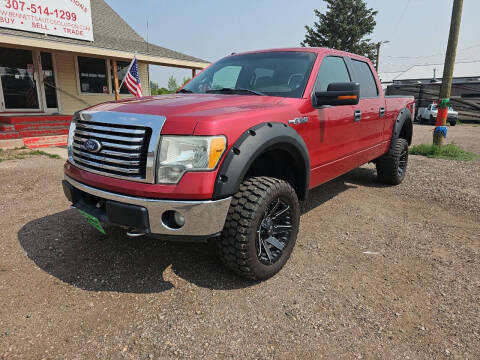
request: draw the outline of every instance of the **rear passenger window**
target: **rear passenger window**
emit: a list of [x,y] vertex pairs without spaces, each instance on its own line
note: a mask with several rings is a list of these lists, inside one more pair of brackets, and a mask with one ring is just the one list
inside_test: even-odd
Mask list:
[[324,59],[319,70],[315,85],[315,91],[327,91],[328,85],[332,83],[345,82],[351,82],[351,79],[343,58],[339,57],[331,57],[331,56]]
[[356,76],[360,85],[360,98],[372,98],[378,96],[378,90],[375,79],[369,65],[365,62],[352,59],[352,62]]

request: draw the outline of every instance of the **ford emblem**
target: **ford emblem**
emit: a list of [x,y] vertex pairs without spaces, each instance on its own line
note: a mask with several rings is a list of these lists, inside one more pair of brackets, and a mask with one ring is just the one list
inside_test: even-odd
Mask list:
[[94,153],[96,153],[100,151],[102,146],[100,142],[94,139],[88,139],[83,143],[83,147],[88,151]]

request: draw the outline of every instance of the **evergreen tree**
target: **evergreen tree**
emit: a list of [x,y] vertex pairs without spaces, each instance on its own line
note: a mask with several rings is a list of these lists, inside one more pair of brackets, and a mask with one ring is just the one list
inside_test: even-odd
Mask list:
[[176,92],[179,88],[176,79],[172,76],[171,75],[168,81],[167,87],[170,92]]
[[319,20],[314,23],[313,27],[305,26],[307,33],[304,40],[301,44],[302,46],[321,47],[326,47],[350,52],[368,57],[375,62],[376,49],[376,44],[372,43],[370,38],[365,38],[372,33],[376,25],[375,18],[378,12],[371,8],[367,8],[366,3],[362,0],[324,0],[327,4],[327,10],[324,14],[316,9],[314,11]]
[[150,81],[150,89],[153,91],[157,91],[159,87],[158,85],[159,84],[153,81]]

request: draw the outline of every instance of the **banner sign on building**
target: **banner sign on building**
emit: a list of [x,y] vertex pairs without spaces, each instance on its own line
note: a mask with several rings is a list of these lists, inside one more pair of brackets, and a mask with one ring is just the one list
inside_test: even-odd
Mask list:
[[93,41],[93,32],[91,8],[90,0],[0,0],[0,27],[40,33],[84,40]]

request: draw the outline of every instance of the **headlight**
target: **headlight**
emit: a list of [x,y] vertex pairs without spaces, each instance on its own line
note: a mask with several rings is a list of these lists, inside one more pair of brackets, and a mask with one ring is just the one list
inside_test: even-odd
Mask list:
[[76,126],[76,122],[78,118],[78,113],[75,113],[71,121],[69,131],[67,143],[68,157],[69,161],[73,159],[73,138]]
[[214,169],[226,148],[226,138],[222,136],[162,136],[160,144],[159,157],[157,164],[157,183],[168,183],[173,184],[178,182],[186,171],[206,171]]

